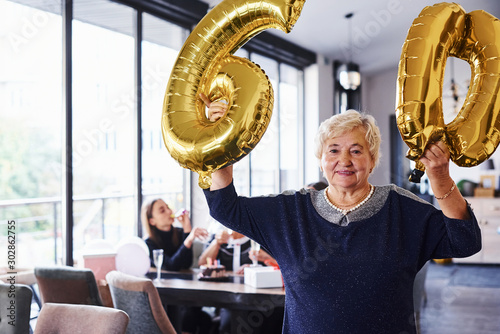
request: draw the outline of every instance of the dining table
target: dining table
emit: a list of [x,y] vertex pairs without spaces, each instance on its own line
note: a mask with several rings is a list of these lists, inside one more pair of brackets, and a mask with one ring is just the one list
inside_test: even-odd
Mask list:
[[[175,305],[226,308],[231,310],[231,333],[252,332],[252,327],[256,327],[262,322],[262,318],[273,314],[276,308],[283,308],[285,303],[285,291],[284,287],[274,288],[258,288],[245,284],[243,275],[238,275],[227,271],[227,276],[222,278],[204,279],[199,277],[200,269],[194,269],[187,271],[176,272],[162,271],[159,280],[155,271],[150,271],[147,276],[151,278],[158,291],[164,307]],[[168,313],[173,325],[178,333],[181,333],[180,324],[180,317],[175,308],[168,308]]]

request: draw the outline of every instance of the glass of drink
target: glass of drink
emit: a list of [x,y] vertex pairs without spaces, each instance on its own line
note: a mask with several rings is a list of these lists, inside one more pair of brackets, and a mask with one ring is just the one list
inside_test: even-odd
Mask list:
[[156,267],[157,271],[157,280],[160,280],[161,276],[161,269],[163,261],[164,256],[164,252],[163,249],[157,249],[153,250],[153,257],[154,263]]
[[[257,255],[260,250],[261,245],[256,242],[257,241],[251,240],[251,241],[251,250],[255,252]],[[252,260],[252,266],[258,266],[258,259],[256,258]]]

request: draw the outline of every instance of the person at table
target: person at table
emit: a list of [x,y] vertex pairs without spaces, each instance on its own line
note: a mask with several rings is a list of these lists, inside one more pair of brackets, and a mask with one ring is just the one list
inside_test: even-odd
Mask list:
[[[151,266],[155,267],[153,255],[153,250],[158,249],[163,249],[164,253],[164,259],[161,267],[156,270],[163,270],[177,271],[191,268],[193,261],[193,243],[196,238],[205,239],[208,237],[208,233],[205,229],[197,227],[192,228],[188,210],[184,211],[177,219],[181,224],[182,228],[172,226],[175,220],[172,209],[161,199],[155,199],[151,201],[144,203],[141,210],[141,219],[145,230],[147,234],[145,241],[149,249]],[[212,325],[212,320],[210,316],[199,307],[181,307],[182,329],[183,333],[200,333],[209,333]]]
[[155,267],[153,256],[153,249],[164,249],[164,259],[161,268],[165,270],[177,271],[190,268],[193,261],[193,253],[192,246],[195,238],[204,239],[208,237],[207,229],[196,227],[192,229],[189,213],[186,209],[177,219],[181,224],[182,228],[173,226],[175,219],[172,209],[161,199],[155,199],[144,204],[141,212],[143,225],[147,234],[145,241],[148,247],[151,261],[151,266]]
[[[394,185],[377,186],[370,184],[368,178],[379,162],[380,132],[372,116],[350,110],[344,113],[332,116],[321,124],[316,137],[315,152],[321,170],[329,185],[322,191],[304,190],[265,197],[239,197],[233,185],[232,165],[214,172],[212,187],[204,191],[212,216],[222,224],[259,242],[279,263],[285,284],[286,298],[283,333],[416,333],[414,318],[412,294],[415,275],[429,259],[465,257],[475,254],[481,249],[481,235],[476,219],[467,202],[461,195],[449,173],[450,152],[442,141],[430,143],[419,160],[424,164],[440,210],[409,192]],[[207,101],[209,119],[213,121],[224,115],[228,107],[220,103]]]
[[253,263],[254,258],[259,264],[264,265],[271,264],[275,262],[273,258],[264,249],[256,250],[251,250],[251,240],[242,234],[234,231],[229,232],[225,229],[217,233],[199,257],[198,263],[200,266],[208,263],[207,258],[220,260],[220,263],[225,266],[226,270],[231,271],[237,274],[243,274],[244,268]]
[[[233,271],[237,274],[243,274],[245,268],[251,265],[254,259],[261,265],[277,265],[275,260],[264,249],[254,250],[251,249],[251,240],[242,234],[232,230],[230,234],[226,229],[217,233],[207,247],[200,256],[198,261],[200,266],[206,264],[208,258],[220,260],[220,263],[226,267],[226,270]],[[249,321],[246,325],[254,334],[266,334],[281,333],[284,312],[283,307],[277,307],[267,312],[260,312],[259,316],[262,320],[262,324]],[[231,333],[231,310],[221,307],[218,311],[220,319],[219,330],[219,334],[227,334]],[[258,311],[251,311],[255,313]]]

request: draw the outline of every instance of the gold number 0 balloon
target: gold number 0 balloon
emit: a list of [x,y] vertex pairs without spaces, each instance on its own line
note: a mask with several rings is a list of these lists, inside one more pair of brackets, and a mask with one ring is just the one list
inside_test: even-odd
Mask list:
[[[260,67],[246,59],[231,55],[256,34],[267,28],[277,28],[288,33],[298,19],[305,0],[225,0],[211,10],[198,24],[189,36],[179,54],[171,74],[165,94],[162,117],[162,129],[164,142],[170,154],[181,166],[199,173],[199,187],[208,188],[211,184],[211,172],[229,165],[241,159],[253,149],[262,137],[270,121],[273,105],[273,90],[268,78]],[[228,113],[214,124],[205,117],[205,104],[198,98],[200,93],[204,93],[212,100],[228,100]]]
[[[396,108],[397,124],[403,139],[410,148],[407,155],[409,159],[416,160],[416,169],[410,177],[410,181],[419,182],[425,168],[419,159],[428,143],[440,137],[444,139],[450,150],[452,159],[458,166],[469,167],[478,165],[492,155],[500,142],[500,100],[498,94],[500,86],[500,21],[484,11],[474,11],[466,14],[461,6],[453,3],[441,3],[433,6],[425,7],[412,24],[402,49],[398,75]],[[471,84],[465,101],[460,111],[453,121],[445,125],[442,110],[442,84],[447,56],[452,56],[466,60],[471,65]]]

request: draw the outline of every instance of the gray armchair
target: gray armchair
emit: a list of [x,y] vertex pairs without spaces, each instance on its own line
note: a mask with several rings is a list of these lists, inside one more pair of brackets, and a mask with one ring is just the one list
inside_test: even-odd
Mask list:
[[[20,284],[0,284],[0,305],[3,305],[0,308],[0,333],[7,334],[20,334],[31,333],[30,322],[30,315],[33,292],[29,286]],[[15,320],[15,326],[12,326],[9,322]],[[14,309],[9,308],[13,305]],[[11,304],[13,300],[15,304]],[[13,314],[14,318],[10,317]]]
[[109,285],[113,302],[115,308],[125,311],[130,316],[130,322],[126,333],[132,334],[136,333],[163,334],[175,334],[176,332],[169,319],[162,305],[158,292],[150,279],[136,277],[116,271],[111,271],[106,275],[106,279]]
[[89,305],[103,306],[99,291],[93,272],[89,269],[79,269],[67,266],[56,266],[52,267],[35,267],[35,275],[38,285],[42,301],[42,304],[48,303],[86,304]]

